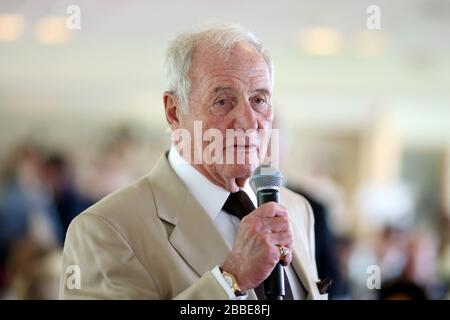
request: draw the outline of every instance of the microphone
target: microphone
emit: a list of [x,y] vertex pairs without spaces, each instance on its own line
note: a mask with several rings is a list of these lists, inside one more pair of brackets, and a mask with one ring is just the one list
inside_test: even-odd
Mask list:
[[[256,169],[253,175],[250,179],[250,184],[257,197],[257,203],[258,207],[264,204],[264,203],[272,201],[278,203],[280,202],[279,193],[279,188],[282,184],[284,179],[280,171],[268,164],[263,164]],[[283,267],[279,261],[269,276],[264,282],[264,288],[267,300],[283,300],[285,295],[284,278],[284,272]]]

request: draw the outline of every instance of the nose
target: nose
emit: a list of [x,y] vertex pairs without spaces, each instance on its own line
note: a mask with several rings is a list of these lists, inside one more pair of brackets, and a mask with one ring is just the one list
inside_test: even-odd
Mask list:
[[258,121],[256,111],[253,109],[248,101],[246,101],[242,103],[235,109],[235,114],[234,129],[240,129],[245,130],[254,129],[258,129]]

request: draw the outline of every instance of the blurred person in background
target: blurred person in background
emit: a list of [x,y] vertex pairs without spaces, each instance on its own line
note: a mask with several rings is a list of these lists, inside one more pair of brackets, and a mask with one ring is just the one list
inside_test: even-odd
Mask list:
[[386,281],[395,279],[401,277],[403,274],[407,264],[407,255],[406,251],[407,239],[407,232],[390,225],[386,225],[380,232],[377,240],[375,246],[376,261],[382,271],[383,279]]
[[36,238],[40,239],[44,242],[61,244],[64,238],[64,234],[58,214],[53,202],[51,190],[47,186],[45,179],[44,161],[45,155],[44,149],[32,144],[24,144],[15,152],[11,163],[12,163],[0,195],[0,237],[1,259],[4,260],[8,253],[10,246],[16,241],[31,234]]
[[48,243],[43,243],[27,236],[15,242],[10,251],[6,263],[6,289],[1,297],[2,299],[39,300],[58,299],[59,274],[61,261],[61,248]]
[[44,175],[46,184],[50,189],[54,205],[56,208],[60,220],[64,236],[70,223],[74,218],[91,204],[91,201],[83,198],[78,191],[73,181],[72,174],[67,161],[63,154],[54,152],[48,155],[44,163]]
[[437,278],[437,260],[438,250],[436,242],[431,232],[425,229],[415,229],[409,230],[405,249],[406,263],[403,273],[403,278],[408,280],[422,287],[426,290],[428,295],[432,298],[439,298],[434,295]]
[[60,246],[64,238],[64,234],[60,219],[52,198],[52,194],[46,183],[44,165],[45,151],[43,148],[31,143],[26,143],[19,147],[13,154],[11,164],[6,174],[5,182],[0,194],[0,271],[4,288],[5,284],[5,279],[7,276],[5,269],[6,258],[15,252],[11,252],[16,242],[24,238],[28,237],[40,242]]
[[384,283],[378,293],[378,299],[381,300],[427,300],[428,298],[424,288],[417,284],[413,282],[405,280],[400,279],[396,279],[389,282]]

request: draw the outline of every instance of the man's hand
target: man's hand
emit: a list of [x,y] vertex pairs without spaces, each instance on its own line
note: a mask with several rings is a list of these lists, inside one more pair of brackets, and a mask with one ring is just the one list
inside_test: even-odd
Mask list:
[[[282,265],[286,266],[291,262],[292,254],[293,234],[289,216],[285,207],[281,204],[273,202],[268,202],[258,208],[242,219],[231,254],[227,258],[220,268],[234,275],[241,290],[246,291],[250,289],[254,289],[268,277],[277,263],[281,261]],[[284,256],[281,255],[279,247],[281,245],[289,249],[289,253]]]

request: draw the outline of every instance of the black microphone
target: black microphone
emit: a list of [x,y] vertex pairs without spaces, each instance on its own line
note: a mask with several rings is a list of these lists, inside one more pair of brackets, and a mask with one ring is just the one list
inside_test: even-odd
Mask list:
[[[279,195],[279,188],[282,184],[284,179],[281,172],[269,165],[260,165],[255,171],[250,180],[250,184],[257,197],[257,203],[258,207],[267,202],[273,201],[274,202],[279,203],[280,200]],[[283,267],[279,261],[269,276],[264,282],[264,288],[267,300],[283,300],[285,295],[284,276],[284,272]]]

